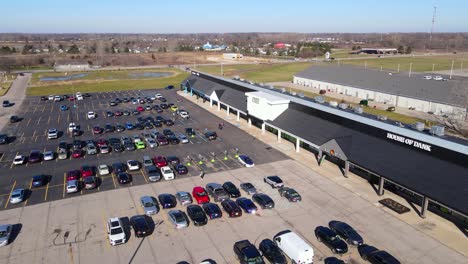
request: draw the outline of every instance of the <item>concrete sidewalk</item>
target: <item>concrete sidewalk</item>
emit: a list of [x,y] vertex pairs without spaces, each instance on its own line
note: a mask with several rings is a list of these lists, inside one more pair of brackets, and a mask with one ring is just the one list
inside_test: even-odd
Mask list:
[[[2,101],[7,100],[15,104],[10,107],[3,107],[0,113],[0,132],[4,127],[4,126],[8,124],[10,116],[15,114],[19,110],[24,99],[26,94],[27,87],[31,77],[31,73],[25,73],[24,76],[18,76],[13,82],[10,88],[6,94],[0,98]],[[8,135],[11,136],[13,135]]]
[[350,172],[347,179],[344,177],[340,169],[334,164],[325,161],[319,167],[315,155],[301,148],[300,152],[296,152],[294,144],[283,139],[278,143],[277,136],[267,131],[263,135],[261,129],[249,125],[246,120],[236,121],[236,116],[232,114],[227,115],[226,110],[217,111],[217,106],[210,107],[209,100],[204,103],[201,99],[197,101],[195,96],[191,96],[183,91],[177,93],[182,96],[203,108],[236,126],[269,145],[296,160],[321,175],[344,187],[378,207],[390,217],[393,217],[421,232],[433,238],[448,247],[458,252],[468,258],[468,240],[464,233],[453,223],[429,211],[428,210],[426,219],[422,219],[414,210],[408,213],[400,215],[387,208],[382,206],[378,201],[385,198],[391,198],[409,208],[413,207],[407,200],[388,191],[382,196],[378,196],[374,190],[369,184],[368,181]]

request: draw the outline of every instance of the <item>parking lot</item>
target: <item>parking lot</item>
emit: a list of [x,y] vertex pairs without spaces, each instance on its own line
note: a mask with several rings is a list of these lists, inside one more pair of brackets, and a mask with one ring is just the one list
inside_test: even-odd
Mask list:
[[[27,97],[16,115],[23,119],[20,122],[8,125],[1,131],[13,140],[10,144],[0,146],[0,209],[6,209],[25,206],[66,198],[121,188],[127,186],[120,186],[114,173],[100,177],[98,189],[85,190],[72,194],[67,194],[65,188],[67,170],[78,169],[83,165],[96,166],[100,164],[110,165],[116,162],[125,162],[131,159],[142,161],[142,156],[175,155],[185,164],[189,163],[187,175],[176,175],[176,178],[199,176],[202,170],[207,174],[243,167],[235,155],[246,154],[253,158],[256,165],[286,159],[286,156],[274,150],[251,136],[228,124],[220,131],[217,126],[222,120],[177,95],[174,90],[144,90],[119,92],[97,93],[78,101],[64,100],[60,102],[43,101],[38,97]],[[135,123],[138,117],[158,116],[175,120],[174,126],[154,128],[160,132],[167,127],[177,134],[184,133],[185,128],[190,127],[195,129],[196,135],[190,138],[188,144],[169,145],[117,153],[100,154],[74,159],[69,155],[69,159],[45,161],[36,164],[12,165],[13,158],[19,154],[28,156],[31,150],[48,151],[57,151],[60,140],[72,144],[73,138],[68,131],[68,124],[73,122],[80,126],[83,134],[75,138],[83,141],[104,138],[139,135],[152,129],[138,130],[130,130],[93,135],[92,128],[97,125],[103,127],[107,124],[115,125],[124,124],[128,121]],[[138,115],[106,117],[106,111],[133,111],[140,104],[122,103],[116,106],[110,106],[109,102],[117,98],[124,98],[153,96],[157,93],[162,93],[169,103],[173,103],[190,113],[190,119],[183,119],[169,109],[165,109],[161,114],[154,110],[145,111]],[[32,190],[24,203],[14,205],[9,203],[9,197],[12,190],[17,188],[24,188]],[[131,172],[132,181],[128,186],[140,185],[150,183],[144,170]],[[49,176],[50,180],[47,185],[37,188],[32,187],[32,175],[43,174]],[[47,131],[51,127],[59,130],[59,138],[47,140]],[[217,141],[210,141],[203,135],[206,130],[216,131],[218,135]],[[86,114],[89,110],[97,113],[97,119],[87,119]],[[68,110],[61,111],[61,105],[67,106]],[[156,100],[151,105],[162,103]]]

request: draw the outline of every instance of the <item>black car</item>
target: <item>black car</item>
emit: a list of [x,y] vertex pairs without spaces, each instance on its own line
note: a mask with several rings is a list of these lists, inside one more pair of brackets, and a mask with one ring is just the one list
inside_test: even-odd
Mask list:
[[140,130],[142,130],[146,127],[141,123],[136,123],[135,125],[135,129]]
[[113,117],[114,115],[115,114],[111,111],[106,111],[106,117]]
[[145,122],[144,125],[145,129],[153,129],[154,128],[153,124],[149,121]]
[[329,257],[324,259],[324,264],[345,264],[345,262],[344,261],[339,259],[335,257]]
[[5,134],[0,134],[0,144],[5,144],[9,143],[9,137]]
[[239,206],[247,213],[250,214],[254,214],[257,212],[257,208],[253,202],[249,199],[244,197],[241,197],[236,200],[236,201]]
[[196,134],[195,130],[192,128],[185,128],[185,132],[189,138],[190,137],[195,136]]
[[223,208],[228,214],[231,217],[239,217],[242,215],[242,211],[235,201],[231,200],[225,200],[221,202],[221,204]]
[[165,87],[165,90],[169,90],[174,89],[174,85],[169,85]]
[[116,126],[116,130],[117,132],[121,132],[125,131],[125,127],[123,125],[119,124],[117,125]]
[[240,190],[231,182],[227,181],[229,182],[225,182],[222,186],[225,190],[230,196],[232,198],[236,198],[241,196]]
[[37,175],[33,176],[32,182],[32,186],[35,187],[39,187],[47,184],[47,181],[48,179],[46,175],[40,174],[41,175]]
[[119,143],[117,143],[113,145],[112,146],[113,151],[118,152],[122,152],[124,151],[124,147]]
[[92,95],[88,93],[84,93],[83,96],[86,97],[90,97]]
[[31,164],[41,162],[42,158],[42,153],[40,151],[36,150],[32,150],[30,153],[28,160],[29,163]]
[[187,213],[190,218],[193,222],[195,226],[202,226],[207,224],[208,220],[208,219],[203,210],[199,205],[188,205],[187,208]]
[[72,136],[80,136],[82,134],[80,130],[78,129],[73,129],[72,132]]
[[177,174],[181,175],[189,173],[188,172],[188,170],[186,166],[181,164],[178,164],[174,166],[174,170],[178,173]]
[[47,101],[49,99],[45,96],[41,96],[41,99],[39,100],[43,101]]
[[13,105],[10,101],[6,100],[4,100],[3,103],[3,107],[9,107]]
[[129,99],[127,98],[123,98],[122,102],[127,103],[129,102]]
[[164,128],[163,133],[165,136],[174,135],[174,132],[170,129],[165,129]]
[[166,119],[165,121],[164,119],[164,123],[166,126],[170,126],[174,125],[174,123],[171,119]]
[[125,172],[121,172],[117,174],[117,177],[119,184],[127,184],[131,182],[132,181],[131,179],[131,175]]
[[233,249],[238,259],[241,264],[263,264],[266,262],[264,262],[262,257],[256,247],[251,243],[247,240],[243,240],[241,241],[235,242]]
[[207,202],[209,203],[205,203],[202,205],[203,209],[208,217],[211,219],[220,218],[222,217],[222,212],[220,208],[217,204]]
[[333,253],[339,254],[343,254],[347,252],[348,252],[348,247],[347,245],[334,231],[327,227],[322,226],[318,226],[314,231],[318,241],[323,243],[331,249]]
[[[160,106],[162,109],[166,109],[169,108],[169,105],[165,103],[161,103],[163,104],[160,104]],[[160,100],[162,101],[161,98]]]
[[135,144],[134,144],[130,142],[126,143],[125,142],[124,146],[127,151],[132,151],[136,150]]
[[63,141],[59,143],[58,148],[61,149],[68,150],[69,148],[69,144],[66,142]]
[[259,250],[261,251],[263,256],[271,263],[276,264],[286,264],[287,262],[286,258],[278,247],[272,240],[268,239],[265,239],[260,242],[259,246]]
[[363,244],[358,246],[358,251],[363,260],[366,260],[371,263],[376,264],[399,264],[401,263],[397,259],[387,252],[368,245],[367,244]]
[[110,124],[106,124],[104,129],[106,133],[114,132],[115,131],[115,127],[114,126]]
[[164,194],[160,194],[158,197],[160,203],[163,209],[172,208],[176,207],[177,203],[176,198],[174,195],[165,193]]
[[170,135],[166,137],[168,138],[167,139],[169,143],[169,144],[174,145],[176,145],[180,143],[180,140],[174,135]]
[[331,229],[349,244],[352,245],[358,246],[363,244],[363,239],[351,226],[346,223],[339,221],[330,221],[329,224],[329,228]]
[[119,162],[112,164],[112,166],[113,172],[117,174],[118,173],[125,172],[126,170],[126,168],[124,164],[120,162]]
[[80,140],[74,140],[72,144],[73,151],[74,150],[81,150],[83,145],[83,142]]
[[161,127],[162,125],[160,121],[155,120],[153,121],[152,122],[153,126],[156,127]]
[[274,208],[275,204],[273,200],[267,195],[263,193],[257,193],[253,195],[252,198],[255,202],[259,204],[262,209],[270,209]]
[[157,115],[159,116],[156,116],[156,120],[162,122],[164,122],[165,119],[161,116]]
[[283,186],[278,189],[278,191],[281,197],[284,197],[288,199],[288,201],[293,202],[298,202],[302,200],[301,196],[292,188]]
[[[162,102],[167,102],[166,98],[162,97],[158,99]],[[162,106],[162,108],[163,108],[163,107]]]
[[117,98],[113,100],[116,101],[114,102],[120,103],[123,101],[119,98]]
[[206,131],[208,132],[204,132],[206,133],[204,134],[207,139],[212,140],[216,140],[217,138],[217,133],[213,131]]
[[151,233],[150,223],[149,222],[147,216],[143,215],[137,215],[132,217],[131,216],[130,222],[134,230],[136,238],[137,237],[142,237],[150,235]]
[[10,117],[10,123],[15,123],[20,121],[22,119],[19,117],[14,115]]

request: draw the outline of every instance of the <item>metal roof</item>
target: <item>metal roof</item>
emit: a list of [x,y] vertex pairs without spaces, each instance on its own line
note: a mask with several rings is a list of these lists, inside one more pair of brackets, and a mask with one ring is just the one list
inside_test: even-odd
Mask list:
[[289,103],[289,100],[283,98],[269,93],[266,93],[261,91],[257,91],[255,92],[251,92],[245,93],[246,96],[250,96],[259,97],[266,99],[269,103],[274,104]]
[[410,78],[408,72],[402,72],[398,73],[386,71],[380,71],[372,69],[365,69],[360,67],[345,65],[314,65],[294,76],[319,81],[330,83],[395,95],[402,96],[434,102],[458,106],[465,108],[468,107],[468,78],[458,77],[445,81],[427,80],[422,77],[429,74],[412,73]]

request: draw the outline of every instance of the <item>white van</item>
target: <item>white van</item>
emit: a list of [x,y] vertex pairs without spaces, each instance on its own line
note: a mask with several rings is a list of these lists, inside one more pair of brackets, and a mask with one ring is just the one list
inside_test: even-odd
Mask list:
[[76,100],[83,100],[83,96],[82,96],[81,92],[76,92]]
[[313,263],[314,252],[312,247],[300,237],[295,233],[289,230],[286,230],[279,233],[272,238],[276,244],[281,250],[281,251],[291,259],[292,263],[303,264],[308,264]]

